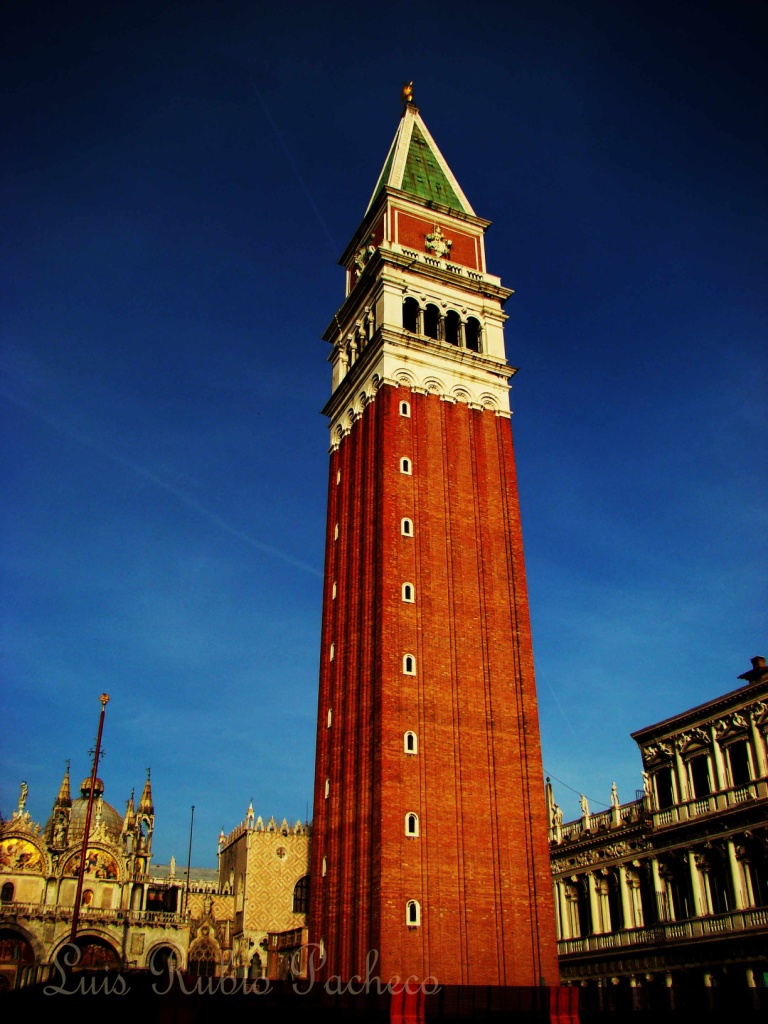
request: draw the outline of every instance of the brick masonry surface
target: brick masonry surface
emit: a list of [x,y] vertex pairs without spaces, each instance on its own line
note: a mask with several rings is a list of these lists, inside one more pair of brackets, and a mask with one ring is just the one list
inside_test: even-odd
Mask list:
[[[378,950],[378,976],[433,976],[446,985],[534,985],[557,977],[536,695],[511,431],[507,419],[429,394],[384,385],[331,456],[321,657],[312,871],[311,939],[326,946],[329,972],[345,977],[364,973],[367,952]],[[420,903],[420,925],[407,927],[406,901]],[[404,753],[404,732],[418,735],[418,754]],[[418,814],[419,836],[406,836],[405,815]],[[414,603],[401,599],[404,581],[415,587]],[[415,675],[403,673],[404,655],[415,658]],[[404,516],[413,521],[413,536],[400,532]],[[409,401],[411,416],[399,415],[402,400]],[[412,473],[401,472],[401,459],[410,459]]]

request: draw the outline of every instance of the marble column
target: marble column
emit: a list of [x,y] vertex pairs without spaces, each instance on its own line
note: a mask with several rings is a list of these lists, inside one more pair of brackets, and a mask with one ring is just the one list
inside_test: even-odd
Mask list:
[[632,908],[631,897],[625,866],[623,864],[618,867],[619,886],[623,921],[622,923],[623,929],[632,929],[635,925],[634,916]]
[[757,725],[755,719],[753,712],[750,716],[750,727],[752,738],[752,743],[755,756],[755,767],[758,777],[763,777],[768,775],[768,764],[766,754],[765,742]]
[[728,788],[727,772],[725,768],[723,752],[716,737],[714,725],[710,727],[710,733],[713,755],[713,759],[715,771],[716,789],[720,790]]
[[588,889],[591,924],[591,932],[594,934],[599,934],[603,932],[602,921],[598,900],[598,895],[596,889],[597,879],[593,872],[588,872],[586,875]]
[[702,884],[700,873],[695,861],[695,855],[693,850],[688,850],[688,861],[693,901],[693,912],[694,916],[703,916],[707,913],[708,905]]
[[749,905],[745,896],[741,865],[737,861],[735,845],[732,839],[727,839],[728,861],[730,870],[735,903],[735,908],[738,910],[744,909]]

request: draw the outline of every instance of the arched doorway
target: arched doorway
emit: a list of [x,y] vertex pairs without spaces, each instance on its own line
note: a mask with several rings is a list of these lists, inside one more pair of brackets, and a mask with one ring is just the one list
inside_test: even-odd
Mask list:
[[31,967],[35,961],[34,951],[30,943],[24,936],[12,929],[2,928],[0,932],[0,992],[10,990],[16,987],[18,975],[24,967]]
[[81,936],[76,939],[76,944],[81,953],[77,964],[73,965],[73,970],[116,970],[120,968],[121,964],[120,956],[113,946],[106,940],[96,936]]
[[177,969],[179,962],[176,950],[167,945],[161,945],[152,950],[148,958],[148,965],[153,974],[158,975],[173,971]]

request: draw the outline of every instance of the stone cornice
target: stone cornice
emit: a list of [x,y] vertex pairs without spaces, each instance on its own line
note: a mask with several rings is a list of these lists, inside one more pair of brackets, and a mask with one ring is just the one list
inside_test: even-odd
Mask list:
[[650,744],[655,740],[673,741],[675,737],[687,731],[691,731],[698,726],[705,726],[728,714],[747,708],[755,704],[768,701],[768,687],[764,684],[743,687],[655,724],[633,732],[631,735],[641,748]]
[[464,402],[472,408],[492,411],[497,415],[507,417],[511,415],[508,402],[509,379],[516,371],[503,360],[460,349],[446,343],[409,335],[380,327],[322,410],[329,418],[333,447],[346,434],[367,405],[374,400],[380,386],[404,386],[418,392],[436,394],[446,401]]

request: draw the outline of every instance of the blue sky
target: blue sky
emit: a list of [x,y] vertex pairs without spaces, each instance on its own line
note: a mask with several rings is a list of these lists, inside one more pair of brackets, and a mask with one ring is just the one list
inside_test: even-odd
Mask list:
[[327,345],[319,339],[344,293],[337,260],[361,218],[398,123],[400,83],[411,78],[423,117],[478,214],[494,221],[487,238],[489,269],[511,288],[506,353],[517,374],[512,397],[545,761],[567,819],[578,815],[578,791],[600,808],[616,780],[621,800],[633,799],[642,766],[629,732],[729,690],[766,644],[766,209],[764,8],[752,3],[561,2],[283,5],[238,2],[8,3],[0,12],[4,126],[0,409],[4,434],[0,622],[3,636],[0,810],[8,817],[26,778],[33,817],[46,820],[68,757],[76,780],[87,775],[102,690],[111,694],[104,735],[106,799],[120,810],[151,765],[157,817],[156,858],[185,860],[190,807],[195,804],[194,862],[214,866],[217,833],[239,824],[252,797],[257,814],[304,818],[311,801],[328,439],[321,409],[331,389]]

